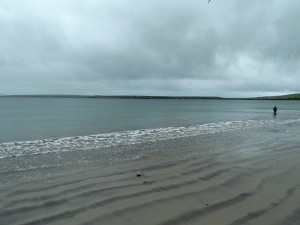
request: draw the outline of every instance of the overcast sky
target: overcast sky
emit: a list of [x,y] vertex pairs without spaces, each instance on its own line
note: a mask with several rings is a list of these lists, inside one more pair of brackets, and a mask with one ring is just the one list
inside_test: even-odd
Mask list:
[[208,5],[207,0],[38,0],[1,0],[0,5],[0,94],[77,94],[128,95],[166,95],[243,97],[284,94],[300,92],[300,0],[212,0]]

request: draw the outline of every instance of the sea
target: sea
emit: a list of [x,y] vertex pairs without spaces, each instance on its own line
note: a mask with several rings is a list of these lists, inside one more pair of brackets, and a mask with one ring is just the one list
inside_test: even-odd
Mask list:
[[[0,97],[0,173],[2,177],[2,183],[7,183],[12,178],[17,179],[21,178],[26,179],[41,176],[41,169],[48,170],[42,176],[78,169],[107,166],[116,163],[150,158],[155,159],[185,158],[197,155],[204,151],[220,151],[225,145],[234,146],[247,139],[247,135],[239,136],[255,129],[258,136],[261,129],[281,129],[298,124],[300,120],[300,101],[248,100],[185,99],[124,99],[82,98]],[[275,105],[279,109],[275,116],[272,110]]]

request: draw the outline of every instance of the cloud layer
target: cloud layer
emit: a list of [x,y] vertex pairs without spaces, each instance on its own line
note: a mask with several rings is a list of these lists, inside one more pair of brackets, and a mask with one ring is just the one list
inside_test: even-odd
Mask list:
[[209,3],[201,0],[167,0],[163,1],[153,0],[140,1],[134,0],[88,0],[84,1],[74,0],[46,1],[32,0],[25,1],[9,0],[2,0],[0,6],[0,94],[118,94],[155,95],[203,95],[233,97],[253,96],[299,92],[300,82],[299,76],[300,68],[300,31],[299,18],[300,2],[295,0],[271,0],[267,1],[255,0],[235,0],[225,1],[213,0]]

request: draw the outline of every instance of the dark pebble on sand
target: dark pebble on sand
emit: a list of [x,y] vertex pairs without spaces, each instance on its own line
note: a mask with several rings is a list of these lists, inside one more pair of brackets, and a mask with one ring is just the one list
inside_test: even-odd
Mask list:
[[137,177],[141,177],[143,175],[141,174],[137,174]]

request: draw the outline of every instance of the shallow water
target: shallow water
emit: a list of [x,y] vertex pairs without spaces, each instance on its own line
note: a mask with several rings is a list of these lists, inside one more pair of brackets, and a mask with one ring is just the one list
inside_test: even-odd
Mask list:
[[[220,100],[148,100],[126,99],[97,99],[75,98],[18,98],[0,98],[1,107],[0,114],[1,125],[0,130],[0,173],[7,175],[2,177],[7,182],[18,172],[32,173],[41,169],[45,170],[51,168],[52,172],[68,168],[82,168],[88,165],[102,166],[125,161],[139,159],[144,157],[171,158],[175,155],[183,157],[201,153],[204,149],[193,151],[186,150],[192,147],[178,148],[176,146],[189,145],[187,140],[198,145],[206,145],[205,149],[214,149],[214,141],[222,140],[222,136],[229,132],[244,133],[251,129],[277,129],[299,123],[300,119],[300,102],[284,101],[242,101]],[[275,117],[272,113],[272,108],[276,104],[279,110]],[[232,143],[238,143],[238,139],[232,134],[230,138]]]
[[[212,123],[234,121],[257,120],[277,120],[299,119],[300,106],[300,102],[284,101],[253,101],[209,100],[182,100],[178,99],[170,100],[149,100],[127,99],[98,99],[76,98],[16,98],[10,97],[8,98],[0,97],[0,143],[67,137],[93,135],[132,130],[189,126],[195,126]],[[275,104],[278,108],[278,115],[273,118],[272,109]]]

